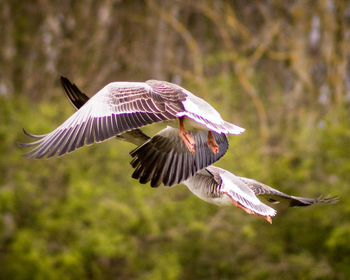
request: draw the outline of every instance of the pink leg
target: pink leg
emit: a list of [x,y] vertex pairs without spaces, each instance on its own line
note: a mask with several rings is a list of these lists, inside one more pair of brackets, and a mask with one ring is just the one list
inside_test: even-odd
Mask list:
[[[239,203],[233,199],[232,198],[230,194],[226,192],[224,193],[229,196],[231,199],[233,203],[236,207],[240,208],[245,211],[245,212],[249,214],[253,214],[254,216],[255,212],[243,206]],[[269,216],[264,216],[258,215],[260,216],[265,219],[265,220],[271,224],[272,224],[272,218]]]
[[192,135],[184,128],[183,119],[184,118],[179,118],[180,124],[180,128],[179,135],[180,137],[183,141],[190,152],[195,153],[195,141]]
[[214,154],[217,154],[219,151],[219,147],[215,140],[215,138],[213,136],[211,131],[209,131],[208,134],[208,139],[207,143],[210,148]]

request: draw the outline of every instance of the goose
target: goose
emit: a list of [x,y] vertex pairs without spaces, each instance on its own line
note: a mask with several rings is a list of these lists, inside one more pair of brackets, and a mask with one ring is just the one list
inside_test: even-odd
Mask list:
[[245,129],[223,120],[218,112],[208,103],[180,86],[166,81],[149,80],[145,82],[113,82],[106,85],[92,97],[85,102],[77,111],[53,131],[44,135],[37,135],[37,140],[25,146],[37,146],[25,154],[29,158],[36,158],[51,157],[55,155],[61,156],[85,145],[89,145],[95,142],[100,142],[120,134],[123,139],[123,134],[153,123],[166,121],[170,126],[178,128],[179,136],[190,152],[195,153],[196,142],[189,130],[202,130],[207,132],[207,143],[214,155],[219,152],[219,148],[212,133],[237,135],[242,133]]
[[[289,206],[307,206],[318,203],[332,203],[337,202],[338,198],[308,198],[292,196],[279,191],[252,179],[237,176],[226,170],[211,165],[223,156],[228,148],[228,142],[225,134],[212,133],[219,147],[219,154],[211,153],[211,148],[207,141],[207,133],[203,130],[189,131],[196,144],[196,154],[191,153],[179,135],[178,129],[171,127],[167,127],[152,137],[147,136],[139,128],[117,135],[116,138],[132,143],[139,146],[130,152],[132,159],[131,164],[135,169],[132,177],[144,184],[151,181],[151,187],[158,187],[162,182],[166,187],[181,183],[185,184],[191,192],[204,201],[221,206],[226,205],[233,205],[242,209],[249,214],[256,214],[264,218],[272,224],[272,217],[276,215],[276,210],[260,201],[257,196],[262,196],[271,204],[285,203]],[[61,77],[62,85],[68,98],[77,110],[81,108],[90,98],[80,91],[76,85],[71,83],[68,79]],[[24,130],[25,135],[40,140],[47,135],[33,135]]]
[[267,222],[272,223],[272,217],[276,215],[277,211],[273,208],[260,201],[258,197],[263,197],[268,203],[275,204],[283,203],[289,207],[302,206],[309,206],[318,203],[334,203],[338,201],[338,197],[326,198],[321,197],[315,198],[308,198],[289,195],[278,190],[268,186],[253,179],[237,176],[226,170],[212,165],[205,168],[183,182],[191,192],[204,201],[221,206],[233,205],[242,209],[249,214],[256,214],[264,218]]
[[[180,183],[185,184],[191,192],[204,201],[221,206],[232,205],[242,209],[249,214],[256,214],[263,217],[270,223],[272,223],[272,217],[276,215],[277,211],[268,205],[260,201],[258,197],[263,197],[268,203],[286,205],[291,207],[298,206],[307,206],[318,203],[333,203],[337,201],[337,198],[309,198],[293,196],[284,193],[257,181],[252,179],[237,176],[227,170],[204,163],[196,173]],[[182,142],[172,127],[168,129],[149,139],[142,145],[130,152],[133,159],[131,163],[135,170],[132,176],[133,178],[140,179],[140,183],[153,182],[160,180],[167,182],[169,170],[167,163],[167,159],[171,158],[172,161],[177,163],[181,167],[182,162],[181,158],[187,154],[192,154],[182,145],[172,143],[177,142]],[[205,144],[205,135],[201,134],[195,134],[196,141]],[[176,147],[176,150],[169,148],[173,153],[169,153],[161,147]],[[178,168],[177,173],[186,172],[185,168]],[[207,149],[200,148],[209,154],[209,148],[207,144]],[[150,157],[156,159],[155,163],[148,160]],[[150,186],[158,186],[156,183]],[[174,134],[170,138],[169,134]],[[204,155],[201,159],[205,159]]]
[[[212,153],[207,141],[207,132],[203,130],[189,131],[189,133],[196,143],[196,153],[190,152],[187,147],[179,136],[179,129],[168,126],[159,132],[151,138],[139,129],[134,129],[115,136],[117,139],[127,141],[139,147],[130,152],[133,159],[131,165],[136,169],[132,176],[144,184],[151,181],[151,187],[157,187],[162,183],[166,186],[170,186],[178,184],[194,174],[199,170],[217,161],[227,152],[228,146],[228,140],[225,134],[220,134],[213,132],[212,135],[219,148],[216,154]],[[78,110],[89,101],[89,97],[85,93],[81,92],[79,88],[65,77],[61,77],[61,84],[67,97],[74,107]],[[25,135],[38,140],[35,142],[41,141],[47,135],[33,135],[23,129]],[[25,143],[20,146],[32,146],[34,143]],[[155,171],[149,170],[151,165]],[[153,154],[158,156],[154,158]]]

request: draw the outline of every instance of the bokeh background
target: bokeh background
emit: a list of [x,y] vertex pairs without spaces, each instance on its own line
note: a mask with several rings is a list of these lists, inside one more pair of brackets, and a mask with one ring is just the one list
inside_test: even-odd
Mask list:
[[[350,279],[350,267],[350,2],[345,0],[308,1],[301,0],[217,1],[155,0],[136,1],[2,0],[0,7],[0,279]],[[254,178],[290,194],[314,197],[322,194],[341,197],[338,204],[296,209],[282,209],[270,224],[256,216],[249,215],[234,207],[221,208],[205,203],[194,196],[182,185],[170,188],[162,187],[155,189],[131,179],[130,156],[131,144],[113,140],[83,148],[63,157],[46,160],[28,160],[22,157],[24,150],[17,147],[15,143],[28,141],[21,131],[23,127],[36,134],[49,133],[74,112],[59,84],[60,75],[67,76],[90,96],[110,81],[144,81],[151,78],[162,79],[180,84],[216,107],[225,119],[246,128],[246,132],[239,136],[230,136],[230,150],[218,164],[238,175]]]

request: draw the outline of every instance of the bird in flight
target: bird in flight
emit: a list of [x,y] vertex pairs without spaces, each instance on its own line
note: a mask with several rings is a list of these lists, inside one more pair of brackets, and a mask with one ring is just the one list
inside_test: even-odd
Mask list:
[[[210,104],[178,85],[163,81],[149,80],[145,82],[112,82],[104,87],[88,100],[69,118],[53,131],[45,135],[36,135],[38,140],[26,145],[36,147],[25,155],[29,158],[51,157],[55,155],[61,155],[71,152],[80,147],[105,140],[118,135],[124,138],[128,137],[133,133],[139,134],[138,128],[157,122],[166,122],[171,126],[178,128],[179,136],[189,151],[195,154],[196,141],[189,131],[207,131],[207,142],[213,154],[217,154],[220,150],[212,133],[223,134],[241,134],[245,129],[223,120],[220,115]],[[62,77],[63,83],[66,79]]]
[[[214,154],[208,144],[208,132],[204,130],[194,130],[188,132],[196,144],[196,150],[194,154],[189,150],[183,140],[179,136],[179,129],[168,126],[159,132],[151,138],[138,128],[119,134],[115,135],[116,138],[122,140],[132,143],[138,147],[130,152],[133,159],[131,163],[135,170],[132,176],[134,178],[139,179],[140,183],[146,183],[150,181],[152,187],[156,187],[163,183],[166,186],[171,186],[180,183],[196,173],[199,170],[219,160],[228,151],[228,140],[225,134],[220,134],[213,131],[212,136],[218,146],[218,152]],[[85,93],[81,92],[79,88],[65,77],[61,77],[61,83],[66,95],[74,107],[78,110],[84,106],[90,99]],[[49,134],[43,135],[33,135],[23,130],[27,136],[36,139],[36,142],[20,144],[22,146],[28,147],[37,145],[45,140]],[[31,151],[26,155],[31,158],[40,158],[39,153],[44,153]],[[49,149],[58,149],[55,145]],[[54,152],[50,150],[49,158]],[[69,141],[64,144],[69,146]],[[70,149],[66,148],[67,152]]]
[[326,198],[319,197],[317,198],[308,198],[289,195],[275,189],[257,181],[252,179],[237,176],[227,170],[213,166],[208,166],[183,182],[190,190],[190,191],[203,200],[220,206],[233,205],[242,209],[249,214],[256,214],[264,218],[270,223],[272,223],[272,217],[276,215],[277,211],[271,207],[260,201],[258,197],[263,197],[268,203],[273,205],[280,204],[291,207],[300,206],[298,207],[307,206],[318,203],[337,203],[338,197]]
[[[212,136],[214,140],[210,141],[208,132],[204,129],[186,131],[195,144],[195,153],[191,150],[181,134],[181,124],[180,128],[168,127],[162,130],[152,137],[148,136],[138,128],[133,129],[114,135],[118,139],[130,142],[139,146],[130,152],[132,159],[131,164],[135,169],[132,177],[138,179],[142,183],[151,182],[151,187],[157,187],[162,183],[167,186],[183,183],[188,187],[190,191],[204,201],[222,206],[227,205],[233,205],[250,214],[257,214],[272,224],[272,217],[276,215],[277,211],[257,198],[264,197],[269,204],[286,204],[291,207],[298,206],[307,206],[318,203],[332,203],[337,202],[338,198],[310,198],[291,196],[252,179],[237,176],[226,170],[210,165],[222,157],[228,149],[227,135],[213,132]],[[61,82],[67,96],[71,102],[78,111],[89,101],[89,97],[80,91],[76,85],[71,83],[67,78],[61,77]],[[22,145],[27,146],[39,145],[48,135],[33,135],[23,130],[27,136],[37,139],[35,142]],[[50,147],[48,157],[52,156],[59,151],[63,154],[70,151],[68,147],[63,151],[54,146],[56,150],[54,154]],[[30,151],[28,157],[40,158],[39,154],[44,151]],[[215,153],[212,146],[214,141],[219,152]],[[94,131],[94,127],[89,128]],[[103,126],[98,128],[103,129]]]
[[[252,179],[237,176],[227,170],[211,165],[204,164],[205,168],[200,170],[181,182],[187,186],[191,192],[204,201],[221,206],[235,206],[242,209],[249,214],[256,214],[264,218],[270,223],[272,223],[272,217],[276,215],[277,211],[268,205],[259,200],[260,197],[266,200],[268,204],[294,207],[307,206],[318,203],[334,203],[338,201],[338,197],[328,198],[309,198],[293,196],[286,194],[264,184]],[[181,142],[176,132],[166,130],[151,138],[130,153],[133,158],[131,163],[135,170],[132,176],[134,178],[140,178],[140,182],[144,183],[148,181],[166,180],[170,176],[163,174],[168,174],[169,167],[164,163],[168,157],[178,162],[181,168],[178,168],[175,174],[187,172],[187,166],[181,166],[181,160],[178,160],[182,154],[190,153],[188,150],[180,145],[173,145],[175,151],[174,156],[169,156],[172,154],[158,148],[170,143]],[[205,144],[205,135],[199,133],[195,135],[197,141]],[[158,160],[161,164],[154,164],[148,161],[150,155]],[[174,135],[168,138],[169,133]],[[206,149],[200,148],[204,152]],[[206,157],[202,156],[203,160]],[[205,151],[208,153],[209,149]]]

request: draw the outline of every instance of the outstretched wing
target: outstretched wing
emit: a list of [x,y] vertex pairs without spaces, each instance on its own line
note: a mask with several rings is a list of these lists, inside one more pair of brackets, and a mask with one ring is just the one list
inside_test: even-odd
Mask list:
[[299,206],[307,206],[318,203],[335,203],[338,201],[338,197],[327,198],[323,198],[321,195],[317,198],[309,198],[293,196],[284,193],[266,185],[255,180],[243,177],[239,177],[242,181],[246,183],[249,187],[256,195],[264,197],[266,200],[272,204],[280,204],[278,203],[284,204],[290,207]]
[[[89,99],[87,95],[80,91],[80,89],[73,83],[67,78],[63,77],[61,77],[61,83],[65,93],[67,97],[76,109],[78,109],[84,105]],[[142,144],[150,138],[144,133],[143,133],[141,129],[133,129],[135,130],[128,131],[119,135],[116,136],[118,139],[126,141],[134,144],[138,146]]]
[[131,177],[139,180],[143,184],[151,181],[151,187],[157,187],[162,183],[166,186],[171,186],[179,183],[194,175],[198,171],[212,164],[221,158],[226,152],[228,148],[228,141],[226,135],[222,134],[212,133],[219,147],[219,151],[216,155],[212,152],[207,143],[208,131],[189,131],[194,138],[196,145],[194,154],[189,151],[179,136],[179,130],[171,127],[167,127],[154,136],[142,145],[129,153],[133,158],[131,164],[135,170]]
[[244,208],[249,210],[256,214],[263,216],[270,217],[276,215],[276,210],[263,203],[257,198],[255,194],[248,186],[248,185],[241,180],[235,175],[230,172],[223,169],[216,167],[212,166],[208,168],[211,173],[218,173],[222,180],[222,186],[221,191],[230,197],[232,201],[234,201],[241,205]]
[[[89,145],[95,142],[100,142],[112,137],[155,122],[169,120],[177,118],[177,113],[184,110],[180,99],[184,97],[177,91],[172,91],[168,89],[164,92],[155,92],[150,85],[145,83],[133,82],[116,82],[108,84],[90,99],[76,112],[55,130],[50,133],[45,135],[34,142],[26,144],[22,144],[22,146],[37,146],[25,155],[30,158],[52,157],[57,154],[60,156],[64,154],[75,150],[85,144]],[[81,99],[73,99],[78,101],[73,105],[81,105]],[[70,87],[69,92],[73,98],[74,91]]]

